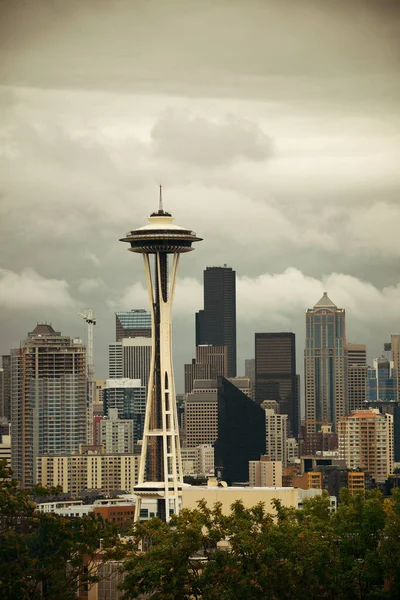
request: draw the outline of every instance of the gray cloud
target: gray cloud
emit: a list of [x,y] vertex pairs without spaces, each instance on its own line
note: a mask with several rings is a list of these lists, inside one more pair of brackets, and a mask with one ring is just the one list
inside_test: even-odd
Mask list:
[[253,122],[234,115],[229,115],[221,122],[216,122],[206,118],[169,111],[161,116],[153,127],[151,134],[156,150],[160,157],[168,158],[201,166],[212,167],[217,167],[231,163],[238,158],[242,158],[252,161],[263,161],[272,154],[272,144],[270,138]]
[[147,306],[142,261],[117,241],[128,230],[143,223],[157,202],[157,185],[163,182],[165,204],[181,224],[193,228],[205,240],[181,262],[175,309],[175,363],[179,390],[183,363],[192,357],[194,341],[194,311],[201,307],[201,277],[205,265],[227,263],[238,271],[239,372],[245,357],[253,354],[253,331],[292,329],[297,333],[300,373],[305,309],[316,301],[326,285],[334,301],[348,310],[349,339],[369,344],[370,357],[380,353],[381,344],[397,327],[398,294],[400,153],[399,3],[355,0],[351,2],[220,0],[211,3],[114,0],[26,1],[0,3],[0,106],[0,255],[1,353],[24,337],[39,319],[49,320],[66,334],[86,336],[84,324],[76,315],[76,307],[91,306],[99,320],[95,335],[97,375],[106,375],[107,345],[113,338],[113,310]]

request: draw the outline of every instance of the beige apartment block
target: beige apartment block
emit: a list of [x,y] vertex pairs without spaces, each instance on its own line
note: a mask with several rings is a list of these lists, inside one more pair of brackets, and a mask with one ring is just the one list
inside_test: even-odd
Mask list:
[[378,409],[371,408],[367,410],[355,411],[341,418],[338,425],[339,457],[345,461],[348,468],[352,470],[360,469],[368,473],[378,482],[384,482],[393,471],[394,447],[393,415],[388,414],[381,414]]
[[40,456],[36,460],[36,475],[38,483],[45,487],[60,486],[64,493],[71,493],[74,497],[84,490],[98,489],[108,492],[115,490],[121,490],[132,492],[137,482],[140,459],[140,455],[116,454],[104,454],[104,447],[95,447],[82,447],[79,454],[61,456],[53,455]]
[[250,487],[282,487],[282,462],[278,461],[270,461],[267,457],[263,456],[259,461],[249,461],[249,483]]

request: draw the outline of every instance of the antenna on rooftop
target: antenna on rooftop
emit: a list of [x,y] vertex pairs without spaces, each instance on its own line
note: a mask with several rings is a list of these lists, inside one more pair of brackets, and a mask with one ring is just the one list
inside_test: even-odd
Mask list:
[[162,190],[162,185],[160,185],[159,188],[159,212],[163,212],[163,207]]

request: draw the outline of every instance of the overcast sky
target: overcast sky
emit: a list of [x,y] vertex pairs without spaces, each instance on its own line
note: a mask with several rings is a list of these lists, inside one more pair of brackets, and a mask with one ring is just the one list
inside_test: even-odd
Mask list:
[[75,313],[91,306],[99,320],[95,333],[96,376],[107,376],[107,344],[114,340],[114,311],[147,306],[142,260],[117,240],[129,230],[145,224],[147,215],[157,206],[158,183],[164,184],[164,207],[173,213],[178,224],[191,228],[205,240],[182,259],[175,303],[174,351],[177,391],[183,391],[183,366],[194,354],[194,312],[202,307],[202,271],[207,266],[227,264],[237,270],[238,372],[244,373],[244,359],[254,355],[254,331],[295,331],[301,375],[306,309],[315,305],[325,289],[338,306],[347,310],[347,341],[367,344],[369,359],[381,354],[383,343],[400,330],[400,3],[396,0],[168,0],[0,0],[0,352],[5,353],[22,340],[38,321],[48,320],[64,334],[85,336],[85,325]]

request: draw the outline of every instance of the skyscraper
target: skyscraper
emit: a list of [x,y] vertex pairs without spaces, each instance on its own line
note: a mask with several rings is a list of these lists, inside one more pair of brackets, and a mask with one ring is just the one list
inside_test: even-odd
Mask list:
[[130,311],[120,311],[115,313],[116,323],[116,342],[120,341],[124,338],[147,337],[151,337],[151,313],[143,309],[133,309]]
[[335,427],[339,418],[344,415],[347,409],[346,394],[347,381],[345,353],[345,310],[338,308],[330,299],[325,292],[313,309],[308,309],[306,315],[305,381],[306,425],[307,433],[313,433],[320,429],[321,425],[330,424]]
[[224,267],[207,267],[204,273],[204,309],[196,313],[196,346],[207,344],[218,346],[227,346],[228,358],[228,377],[235,377],[237,370],[236,347],[236,272],[225,265]]
[[397,401],[397,380],[395,371],[393,367],[393,362],[382,356],[383,357],[373,359],[373,368],[368,368],[367,391],[367,400],[370,402],[378,401],[383,402],[392,402]]
[[15,476],[23,488],[31,487],[35,482],[35,464],[36,458],[43,455],[60,454],[69,454],[78,450],[79,445],[86,443],[86,412],[87,396],[86,349],[80,340],[74,340],[57,332],[49,324],[38,324],[21,345],[20,349],[11,351],[11,411],[12,433],[12,466]]
[[276,400],[279,405],[279,413],[288,415],[290,429],[293,436],[298,437],[299,421],[299,393],[296,375],[296,363],[295,334],[290,332],[282,332],[278,333],[255,333],[255,383],[256,387],[255,396],[256,402],[261,403],[265,400]]
[[[183,481],[175,391],[174,376],[172,365],[172,303],[180,254],[191,251],[193,242],[201,241],[193,231],[175,225],[171,214],[163,210],[160,187],[160,203],[159,210],[150,216],[148,225],[129,232],[122,241],[130,243],[130,250],[143,255],[149,295],[151,299],[152,331],[152,358],[148,388],[148,393],[139,479],[135,491],[137,498],[136,514],[139,519],[142,494],[145,498],[150,496],[157,499],[158,515],[163,521],[169,521],[171,513],[179,513]],[[154,264],[150,263],[150,256],[154,254]],[[169,257],[172,264],[169,271]],[[150,460],[146,465],[148,455]]]
[[151,338],[143,337],[136,337],[132,338],[124,338],[120,341],[109,345],[109,379],[121,378],[140,379],[143,386],[147,388],[150,370],[151,354],[152,343]]
[[217,389],[218,421],[218,434],[215,446],[215,463],[216,471],[229,485],[233,482],[248,482],[249,470],[249,461],[258,460],[265,452],[265,411],[231,382],[224,378],[219,376]]
[[348,399],[347,411],[359,410],[365,408],[365,403],[367,399],[367,375],[368,371],[366,346],[359,344],[346,344],[347,368],[347,401]]
[[390,347],[391,347],[393,367],[394,371],[395,383],[397,395],[397,401],[400,401],[400,334],[391,334],[391,343]]
[[185,364],[185,393],[190,393],[193,389],[193,383],[195,379],[215,379],[219,376],[227,377],[228,367],[228,355],[226,346],[214,346],[209,344],[196,346],[196,359],[190,364]]

